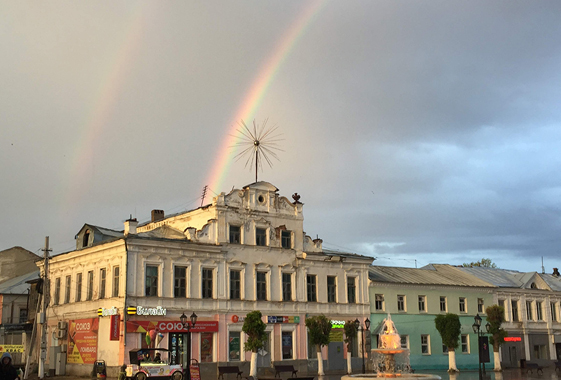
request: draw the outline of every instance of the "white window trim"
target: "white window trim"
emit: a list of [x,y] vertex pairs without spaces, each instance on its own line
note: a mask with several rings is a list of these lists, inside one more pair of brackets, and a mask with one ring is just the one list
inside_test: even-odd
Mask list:
[[[286,302],[293,302],[295,299],[295,270],[293,269],[288,270],[286,269],[278,268],[280,269],[279,274],[280,274],[279,289],[280,289],[279,296],[279,301]],[[282,278],[283,274],[290,274],[291,280],[291,300],[285,301],[283,298],[283,283]]]
[[271,265],[264,263],[259,263],[254,265],[253,290],[253,300],[257,302],[257,272],[261,272],[265,273],[266,285],[266,300],[258,300],[262,302],[267,301],[271,301]]
[[[468,355],[471,353],[470,342],[470,335],[468,334],[461,334],[460,337],[460,350],[461,354]],[[467,352],[463,352],[462,349],[462,336],[466,336],[467,344]]]
[[[296,325],[289,325],[285,326],[281,325],[280,344],[281,342],[281,361],[286,360],[295,360],[296,358],[296,339],[295,337]],[[283,359],[282,356],[282,333],[284,332],[291,332],[292,334],[292,358],[290,359]]]
[[[442,314],[442,312],[447,313],[448,311],[447,297],[445,296],[440,296],[439,301],[439,310]],[[444,310],[441,310],[440,305],[440,298],[444,298]]]
[[[217,337],[218,333],[216,332],[212,332],[213,339],[212,362],[214,364],[217,360]],[[201,341],[202,337],[202,333],[198,333],[198,354],[199,360],[202,359],[202,346]],[[240,343],[241,347],[240,348],[241,350],[243,346],[241,342]]]
[[[270,229],[268,226],[260,225],[256,223],[255,225],[254,232],[254,245],[260,247],[269,247],[270,245]],[[265,231],[265,246],[258,246],[257,243],[257,229],[264,229]]]
[[[428,334],[421,334],[421,355],[426,356],[432,355],[431,354],[431,342],[430,335]],[[422,341],[422,337],[423,335],[427,337],[427,345],[428,353],[422,353],[422,345],[423,347]]]
[[228,342],[229,343],[230,332],[239,332],[240,334],[240,360],[238,361],[231,361],[229,356],[229,344],[228,346],[227,351],[227,356],[228,362],[237,363],[246,362],[246,357],[244,349],[244,344],[246,340],[246,335],[242,330],[243,325],[241,324],[232,324],[228,325],[228,330],[227,334]]
[[[240,244],[240,245],[244,244],[245,232],[244,223],[242,222],[237,223],[233,222],[234,223],[228,223],[228,229],[227,242],[230,244]],[[231,243],[230,240],[230,228],[231,226],[235,226],[240,228],[240,242],[238,243]]]
[[423,309],[419,309],[419,313],[427,313],[428,306],[427,303],[427,296],[425,295],[418,295],[417,300],[417,307],[418,309],[419,302],[419,298],[422,297],[423,297],[423,301],[424,307]]
[[399,310],[399,306],[397,309],[398,313],[406,313],[407,311],[407,297],[406,295],[398,294],[397,297],[397,302],[399,305],[399,296],[403,297],[403,310]]

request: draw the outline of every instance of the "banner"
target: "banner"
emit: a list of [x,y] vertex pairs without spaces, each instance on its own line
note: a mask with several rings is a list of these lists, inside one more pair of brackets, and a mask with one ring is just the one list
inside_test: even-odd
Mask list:
[[110,318],[110,340],[114,341],[118,341],[120,338],[120,316],[118,315],[111,315]]
[[22,345],[6,345],[0,344],[0,353],[8,352],[9,353],[23,353],[24,351],[24,346]]
[[69,331],[68,344],[67,363],[86,364],[91,364],[95,363],[97,356],[98,318],[91,318],[89,319],[69,320]]
[[[126,332],[138,332],[145,333],[151,330],[155,330],[162,333],[173,332],[188,332],[179,321],[143,321],[141,320],[137,321],[133,320],[131,321],[127,321],[126,328]],[[190,332],[218,332],[219,326],[218,321],[197,321],[195,326],[191,326]],[[190,321],[188,325],[191,325]]]

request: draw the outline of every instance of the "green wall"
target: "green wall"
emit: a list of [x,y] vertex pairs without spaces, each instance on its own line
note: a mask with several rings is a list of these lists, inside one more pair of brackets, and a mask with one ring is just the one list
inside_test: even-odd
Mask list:
[[[461,344],[456,350],[456,361],[458,369],[478,369],[478,355],[477,336],[473,331],[472,326],[478,310],[478,299],[484,299],[484,309],[492,304],[492,294],[489,289],[452,287],[418,286],[393,284],[389,286],[374,283],[370,288],[371,329],[373,333],[389,312],[400,335],[407,335],[410,353],[410,364],[413,369],[448,369],[448,354],[443,354],[441,337],[435,327],[434,320],[436,315],[440,314],[440,296],[446,296],[448,312],[459,315],[462,326],[462,334],[467,334],[469,343],[469,353],[462,353]],[[421,335],[430,335],[430,354],[421,354]],[[375,294],[380,294],[384,296],[384,311],[376,310],[375,303]],[[397,309],[397,295],[404,295],[406,299],[406,306],[405,313]],[[419,312],[418,301],[418,295],[426,295],[426,312]],[[459,313],[459,297],[466,297],[466,313]],[[486,368],[493,368],[493,354],[491,348],[490,357],[491,363],[486,363]],[[376,336],[372,336],[372,343],[373,349],[377,341]],[[479,314],[483,319],[482,325],[486,323],[484,314]]]

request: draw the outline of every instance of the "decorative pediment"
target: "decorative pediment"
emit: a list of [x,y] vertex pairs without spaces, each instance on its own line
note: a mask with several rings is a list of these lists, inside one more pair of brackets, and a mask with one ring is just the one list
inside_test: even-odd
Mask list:
[[229,266],[234,267],[242,267],[246,265],[247,264],[238,260],[232,260],[227,262]]
[[270,270],[271,266],[271,264],[265,263],[255,263],[254,265],[256,270]]
[[547,290],[551,291],[552,290],[550,286],[536,273],[533,273],[531,277],[526,281],[522,287],[522,288],[529,289],[534,289]]

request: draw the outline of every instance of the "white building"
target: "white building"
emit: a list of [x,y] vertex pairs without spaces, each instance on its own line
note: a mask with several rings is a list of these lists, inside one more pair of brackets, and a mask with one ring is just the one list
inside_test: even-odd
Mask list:
[[[155,209],[150,222],[140,225],[134,219],[126,220],[123,231],[116,231],[85,224],[76,237],[76,250],[53,257],[50,261],[49,279],[52,300],[47,315],[51,350],[68,351],[66,372],[72,374],[89,374],[95,359],[105,360],[111,372],[128,360],[128,350],[146,346],[146,335],[154,337],[159,347],[172,349],[176,362],[185,363],[188,334],[179,322],[180,315],[196,313],[199,321],[192,329],[192,357],[200,361],[202,376],[216,376],[217,363],[231,362],[240,366],[248,375],[250,354],[243,352],[243,318],[249,311],[260,310],[267,325],[268,342],[258,361],[260,367],[270,367],[274,363],[293,364],[304,373],[318,367],[315,352],[309,347],[305,321],[308,316],[323,314],[334,321],[363,320],[369,316],[368,269],[374,258],[353,254],[324,251],[321,239],[311,239],[303,230],[303,205],[295,193],[293,202],[278,194],[278,189],[266,182],[258,182],[227,194],[221,193],[210,204],[188,212],[167,216]],[[341,342],[334,342],[332,348],[323,354],[329,359],[325,369],[344,369],[346,352]],[[334,334],[334,340],[342,340],[342,334]]]

